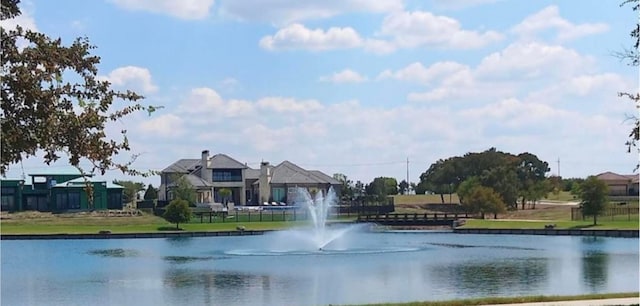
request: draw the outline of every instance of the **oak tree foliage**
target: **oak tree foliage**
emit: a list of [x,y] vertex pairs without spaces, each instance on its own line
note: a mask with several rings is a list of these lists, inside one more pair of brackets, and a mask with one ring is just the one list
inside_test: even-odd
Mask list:
[[[55,38],[17,26],[13,28],[1,27],[2,68],[1,73],[1,131],[0,174],[6,173],[8,167],[40,152],[44,152],[44,163],[49,164],[66,156],[70,165],[74,166],[84,174],[104,173],[108,170],[117,169],[128,175],[150,175],[133,169],[131,165],[137,155],[133,155],[130,161],[123,163],[114,160],[115,156],[131,149],[124,128],[115,140],[104,131],[107,125],[137,111],[153,112],[156,108],[139,104],[144,97],[130,90],[120,91],[112,89],[110,83],[97,77],[100,57],[92,54],[95,48],[86,37],[77,38],[69,45],[64,45],[61,38]],[[20,15],[19,0],[2,0],[0,20],[10,19]],[[125,102],[121,108],[113,104],[119,101]],[[90,166],[80,167],[81,162],[87,162]]]
[[[615,54],[616,56],[629,65],[637,67],[640,65],[640,54],[639,50],[640,44],[640,18],[637,18],[637,14],[640,13],[640,0],[625,0],[620,4],[621,8],[623,6],[629,5],[636,15],[636,23],[630,34],[632,41],[630,48],[626,48]],[[635,152],[640,154],[640,148],[638,148],[638,142],[640,139],[640,119],[637,115],[628,115],[627,119],[633,122],[631,130],[628,136],[629,137],[626,143],[627,149],[629,153]],[[618,92],[618,97],[626,98],[635,104],[636,108],[640,110],[640,92],[636,91],[637,92]],[[636,171],[640,165],[636,164]]]
[[580,185],[579,192],[579,197],[581,200],[581,205],[583,216],[593,216],[593,224],[597,225],[597,216],[604,211],[608,203],[608,188],[606,183],[594,176],[590,176]]

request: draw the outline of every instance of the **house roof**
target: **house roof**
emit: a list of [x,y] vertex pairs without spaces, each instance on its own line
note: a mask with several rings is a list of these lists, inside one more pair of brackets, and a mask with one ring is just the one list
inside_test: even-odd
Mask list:
[[163,170],[162,171],[162,172],[171,173],[187,173],[191,172],[196,169],[196,168],[200,163],[201,159],[180,159],[169,166]]
[[[60,183],[57,184],[52,187],[57,188],[79,187],[83,187],[86,183],[85,178],[81,177],[75,179]],[[120,185],[93,178],[87,178],[87,182],[88,181],[92,183],[105,183],[107,188],[112,189],[112,188],[123,189],[124,187]]]
[[274,184],[337,184],[337,181],[326,175],[318,171],[308,171],[288,161],[284,161],[273,168],[271,183]]
[[[210,183],[195,175],[191,174],[186,174],[181,177],[181,178],[185,178],[193,187],[198,188],[212,187],[213,185]],[[177,181],[167,185],[170,187],[172,186],[176,186],[177,182]]]
[[632,174],[630,175],[623,175],[626,177],[630,179],[632,183],[636,183],[640,182],[640,178],[638,174]]
[[260,170],[258,169],[247,168],[245,171],[245,179],[259,179],[260,174]]
[[209,163],[208,168],[219,169],[242,169],[249,168],[245,164],[241,163],[225,154],[216,154],[209,158]]
[[[48,167],[40,168],[32,171],[27,175],[32,176],[42,176],[65,175],[81,175],[80,171],[76,167],[70,166],[63,166],[59,167]],[[87,173],[86,176],[92,176],[91,174]]]
[[597,175],[597,178],[604,181],[624,180],[630,180],[630,178],[624,175],[617,174],[609,171]]
[[[209,159],[207,168],[212,169],[212,168],[219,169],[243,169],[248,167],[246,165],[224,154],[217,154],[210,157]],[[201,164],[201,159],[180,159],[161,171],[167,173],[192,173],[198,170],[198,169]]]
[[340,185],[341,183],[337,180],[330,176],[318,170],[309,170],[313,173],[318,176],[322,177],[330,183],[330,184],[335,185]]

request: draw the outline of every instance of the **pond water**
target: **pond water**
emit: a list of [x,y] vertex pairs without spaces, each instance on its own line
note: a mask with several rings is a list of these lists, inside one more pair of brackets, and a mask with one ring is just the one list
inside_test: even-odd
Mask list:
[[306,305],[351,304],[452,299],[474,297],[535,295],[567,295],[591,293],[637,291],[639,286],[639,260],[638,239],[593,237],[505,235],[474,235],[432,232],[375,232],[359,231],[342,237],[322,250],[297,250],[284,243],[288,236],[276,231],[262,236],[149,239],[1,241],[1,305]]

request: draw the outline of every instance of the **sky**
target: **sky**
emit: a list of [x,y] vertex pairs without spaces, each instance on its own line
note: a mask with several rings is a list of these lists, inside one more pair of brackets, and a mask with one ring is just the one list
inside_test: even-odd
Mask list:
[[[262,160],[275,164],[288,160],[308,169],[345,174],[349,179],[366,183],[382,175],[396,178],[419,182],[419,176],[436,160],[494,148],[515,154],[529,151],[550,164],[550,176],[583,177],[609,171],[630,175],[638,161],[638,152],[628,153],[625,144],[632,123],[625,118],[638,112],[630,101],[616,97],[619,91],[638,91],[639,68],[627,66],[612,54],[632,45],[629,35],[639,16],[616,1],[586,0],[577,1],[455,0],[334,0],[312,1],[278,0],[64,0],[58,1],[32,0],[21,2],[22,16],[3,22],[3,27],[18,24],[70,43],[77,37],[85,35],[96,48],[93,53],[100,56],[99,75],[117,89],[131,89],[145,96],[144,104],[164,107],[151,115],[137,113],[107,128],[114,139],[119,139],[119,131],[126,128],[133,154],[140,154],[133,166],[140,170],[161,170],[181,158],[199,158],[202,150],[228,155],[256,169]],[[10,167],[7,177],[18,177],[43,168],[42,159],[35,157]],[[110,171],[105,179],[128,179],[119,172]],[[132,179],[159,185],[159,177]],[[66,167],[64,160],[51,167]]]

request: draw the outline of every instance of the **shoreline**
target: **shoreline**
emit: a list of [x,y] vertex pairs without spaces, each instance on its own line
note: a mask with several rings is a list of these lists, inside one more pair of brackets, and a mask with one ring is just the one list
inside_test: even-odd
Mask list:
[[[215,237],[238,236],[248,236],[261,235],[275,230],[233,230],[229,231],[178,231],[156,232],[124,233],[66,233],[44,234],[4,234],[0,233],[0,240],[49,240],[72,239],[121,239],[150,238],[170,238],[193,237]],[[477,228],[449,228],[445,229],[441,227],[389,227],[390,230],[405,230],[408,232],[414,231],[418,232],[427,230],[441,231],[445,230],[457,234],[482,234],[505,235],[536,235],[559,236],[581,236],[604,237],[627,238],[639,238],[640,230],[619,230],[613,229],[609,230],[601,229],[530,229],[499,229]]]

